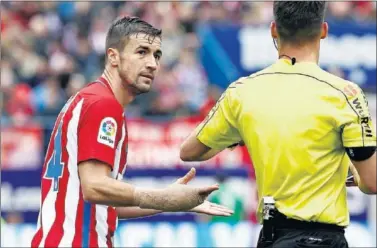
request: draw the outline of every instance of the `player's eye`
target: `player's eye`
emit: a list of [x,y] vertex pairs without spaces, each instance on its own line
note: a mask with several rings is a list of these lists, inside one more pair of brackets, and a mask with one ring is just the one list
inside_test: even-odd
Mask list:
[[156,60],[160,60],[161,59],[161,55],[157,54],[154,55],[154,56]]
[[137,52],[141,55],[145,55],[146,53],[146,51],[144,50],[140,50]]

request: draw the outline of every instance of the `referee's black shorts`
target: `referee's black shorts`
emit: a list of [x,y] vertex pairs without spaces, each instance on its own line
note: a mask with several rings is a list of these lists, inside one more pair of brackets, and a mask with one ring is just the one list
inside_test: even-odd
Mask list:
[[260,232],[257,248],[349,248],[344,233],[344,228],[334,225],[300,221],[287,218],[279,212],[277,217],[274,221],[274,238],[271,243],[262,239],[263,228]]

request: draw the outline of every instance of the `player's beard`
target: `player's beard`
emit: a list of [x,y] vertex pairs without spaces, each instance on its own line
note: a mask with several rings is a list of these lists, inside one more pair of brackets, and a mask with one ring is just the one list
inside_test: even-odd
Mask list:
[[122,81],[123,87],[128,90],[132,92],[133,95],[139,95],[144,93],[148,93],[150,90],[152,82],[148,83],[141,81],[145,80],[144,77],[140,76],[141,75],[136,75],[134,79],[130,79],[129,74],[127,68],[126,70],[122,69],[123,67],[123,61],[121,61],[121,63],[119,67],[118,68],[118,72]]
[[137,77],[137,79],[133,81],[129,81],[125,84],[131,92],[135,95],[139,95],[144,93],[148,93],[150,91],[151,85],[146,83],[141,82],[139,81],[143,79],[139,77]]
[[135,94],[140,95],[138,94],[148,93],[150,90],[152,82],[148,83],[144,82],[141,81],[145,79],[144,78],[140,76],[138,76],[135,81],[131,82],[130,86]]

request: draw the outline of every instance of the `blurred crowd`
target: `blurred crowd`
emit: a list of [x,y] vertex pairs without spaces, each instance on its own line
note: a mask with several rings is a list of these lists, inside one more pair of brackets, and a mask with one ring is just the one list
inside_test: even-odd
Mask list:
[[[207,109],[219,95],[221,89],[217,89],[213,82],[209,82],[197,56],[197,51],[200,46],[200,41],[195,33],[195,25],[206,22],[240,23],[246,25],[267,25],[272,19],[272,2],[97,2],[47,2],[1,2],[1,70],[2,116],[6,116],[18,123],[26,123],[32,116],[56,116],[67,99],[87,83],[95,79],[101,74],[104,62],[105,40],[107,29],[115,18],[126,15],[138,16],[163,30],[163,56],[161,70],[154,82],[153,90],[134,102],[127,111],[129,116],[143,117],[154,116],[176,117],[195,114]],[[376,2],[329,2],[327,20],[338,20],[364,22],[376,20]]]

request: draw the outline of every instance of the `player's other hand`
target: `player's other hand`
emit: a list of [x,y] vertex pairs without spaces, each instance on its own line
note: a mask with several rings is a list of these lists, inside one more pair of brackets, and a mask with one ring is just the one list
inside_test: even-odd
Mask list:
[[202,204],[190,210],[190,212],[192,212],[210,215],[217,216],[231,216],[234,212],[235,211],[231,210],[224,206],[213,203],[209,201],[204,201]]
[[[211,215],[222,216],[231,216],[234,212],[226,207],[208,201],[204,201],[203,203],[197,206],[190,210],[190,212],[194,212],[199,213]],[[184,176],[178,179],[175,183],[176,184],[186,184],[192,180],[195,176],[196,172],[195,168],[191,168],[191,170]]]

